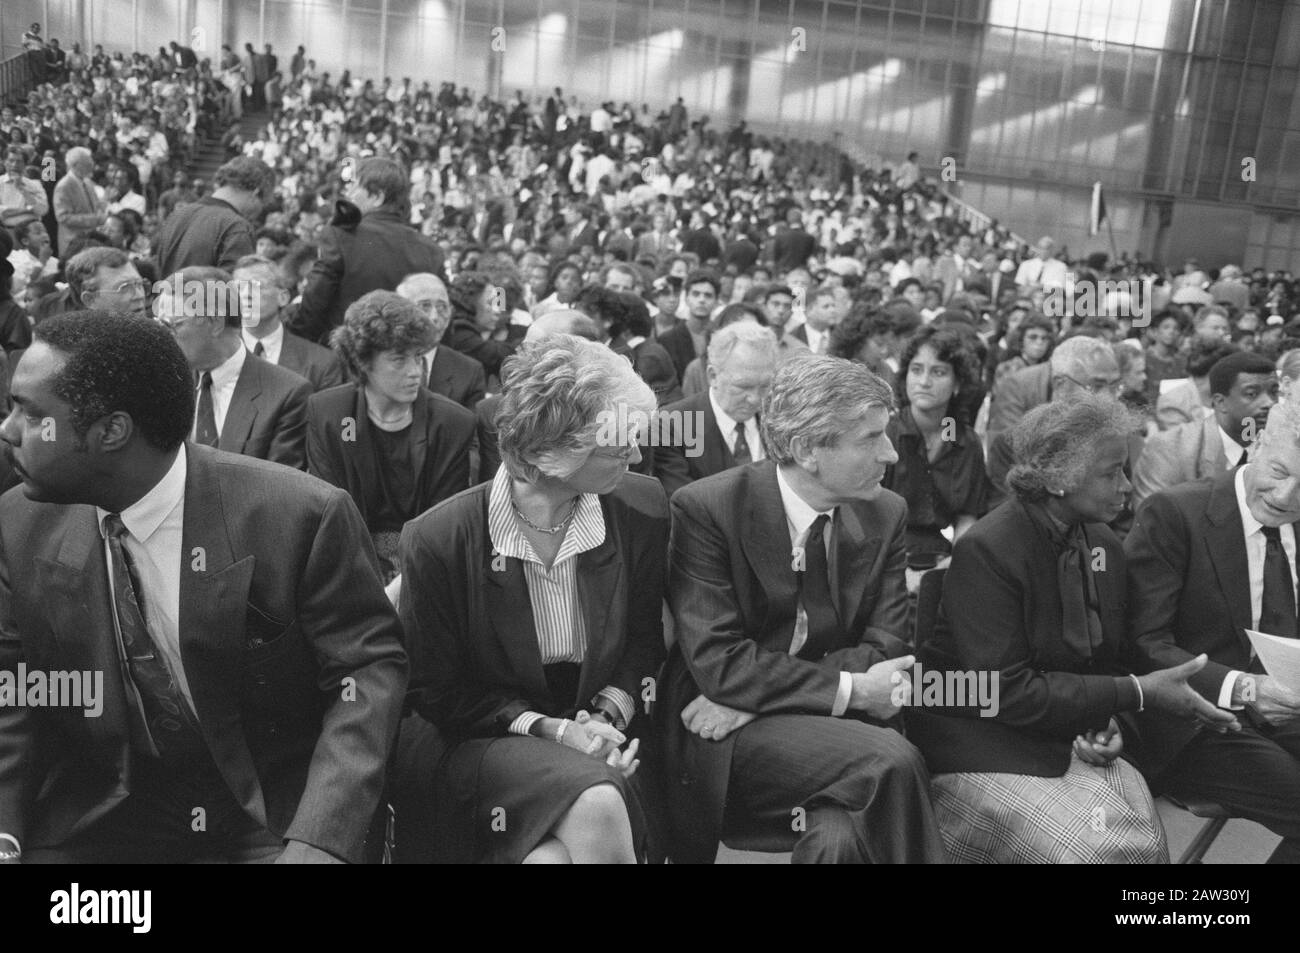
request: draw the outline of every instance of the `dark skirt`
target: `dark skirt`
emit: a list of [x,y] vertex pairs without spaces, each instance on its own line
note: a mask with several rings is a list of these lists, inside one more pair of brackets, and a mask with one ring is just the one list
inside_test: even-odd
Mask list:
[[[653,787],[657,774],[649,738],[642,737],[638,770],[630,780],[600,760],[547,738],[512,735],[502,737],[469,739],[450,746],[440,760],[434,774],[435,829],[433,839],[434,863],[519,863],[542,842],[585,790],[607,782],[618,789],[626,805],[638,858],[660,859],[662,838],[650,835],[660,811]],[[562,664],[545,666],[545,675],[555,698],[571,697],[576,691],[579,666]],[[638,719],[633,727],[640,730],[643,721],[649,735],[649,719]],[[640,732],[628,731],[629,741]]]

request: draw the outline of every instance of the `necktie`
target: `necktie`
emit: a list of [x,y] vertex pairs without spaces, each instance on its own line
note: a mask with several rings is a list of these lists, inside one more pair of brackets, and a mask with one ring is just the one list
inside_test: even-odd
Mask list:
[[212,392],[212,378],[210,372],[204,372],[201,378],[199,395],[197,404],[195,434],[195,442],[215,448],[219,442],[219,433],[216,423]]
[[1064,643],[1083,659],[1091,659],[1102,640],[1101,620],[1098,611],[1099,602],[1091,569],[1092,554],[1088,547],[1082,524],[1075,524],[1064,538],[1064,549],[1058,554],[1058,587],[1062,603]]
[[1297,623],[1294,580],[1287,555],[1282,545],[1278,528],[1265,526],[1261,528],[1266,538],[1262,602],[1259,626],[1261,631],[1281,637],[1292,638],[1297,637]]
[[[1244,466],[1248,461],[1248,449],[1243,449],[1242,453],[1236,464],[1237,467]],[[1276,529],[1273,530],[1276,532]]]
[[830,518],[826,513],[817,517],[810,529],[804,548],[804,569],[800,577],[799,599],[808,618],[808,632],[804,645],[796,655],[807,660],[815,660],[824,656],[829,646],[838,640],[841,626],[829,584],[829,567],[826,553],[825,534]]
[[746,438],[745,429],[745,424],[737,422],[735,429],[735,437],[733,455],[736,465],[744,465],[752,462],[752,455]]
[[421,355],[422,381],[422,385],[428,387],[430,384],[430,367],[429,360],[427,355]]
[[111,514],[103,521],[111,558],[110,570],[115,608],[129,675],[137,691],[148,738],[137,739],[144,749],[167,760],[194,755],[204,750],[204,743],[189,707],[147,628],[142,610],[142,593],[128,553],[122,543],[126,528],[118,514]]
[[262,342],[258,341],[255,346],[253,354],[258,357],[265,357],[265,348]]

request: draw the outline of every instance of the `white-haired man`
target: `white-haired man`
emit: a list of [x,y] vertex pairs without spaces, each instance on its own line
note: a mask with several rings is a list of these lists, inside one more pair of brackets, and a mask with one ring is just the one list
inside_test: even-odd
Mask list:
[[290,299],[287,276],[275,262],[257,255],[241,257],[231,274],[239,292],[242,323],[241,332],[245,346],[253,354],[296,373],[311,383],[313,393],[345,383],[346,375],[339,357],[331,350],[294,334],[285,328],[282,318]]
[[906,646],[905,502],[879,485],[888,467],[899,460],[885,431],[893,404],[890,386],[859,364],[827,356],[794,357],[779,369],[763,406],[764,462],[725,471],[686,486],[673,497],[669,594],[677,636],[657,692],[675,841],[672,854],[679,861],[709,862],[720,839],[730,836],[783,837],[795,862],[833,863],[943,862],[945,855],[928,793],[928,775],[920,754],[893,726],[903,698],[893,678],[914,664]]
[[1036,243],[1034,250],[1034,257],[1024,260],[1018,268],[1014,282],[1025,292],[1037,287],[1042,289],[1063,288],[1066,280],[1067,268],[1066,264],[1055,257],[1055,243],[1052,238],[1045,236]]
[[995,384],[991,400],[988,433],[990,449],[1000,433],[1010,429],[1030,410],[1055,398],[1062,389],[1071,392],[1073,384],[1095,391],[1105,390],[1119,381],[1118,367],[1110,346],[1103,338],[1080,334],[1065,340],[1056,347],[1049,361],[1043,362],[1005,376]]
[[442,347],[440,342],[451,320],[452,309],[447,289],[439,277],[431,273],[421,272],[408,275],[396,288],[396,294],[415,303],[429,318],[436,330],[437,343],[424,356],[427,386],[433,392],[449,398],[472,411],[485,396],[486,378],[483,364],[449,347]]
[[54,188],[54,208],[58,229],[58,252],[65,257],[68,248],[74,239],[102,225],[107,217],[107,204],[93,180],[94,164],[90,150],[83,147],[73,147],[67,151],[65,158],[67,171]]
[[1266,675],[1245,632],[1249,629],[1288,639],[1299,637],[1296,603],[1296,521],[1300,519],[1300,396],[1293,392],[1272,410],[1247,464],[1214,478],[1184,484],[1153,494],[1144,505],[1126,542],[1130,632],[1146,671],[1177,665],[1204,653],[1210,662],[1189,681],[1198,692],[1220,707],[1237,711],[1243,726],[1239,733],[1215,734],[1150,712],[1145,716],[1138,762],[1155,787],[1181,799],[1217,802],[1235,815],[1256,821],[1284,838],[1269,862],[1300,862],[1300,694],[1274,675]]
[[689,431],[683,425],[677,433],[702,432],[702,449],[689,455],[685,440],[655,447],[655,473],[669,496],[688,483],[724,470],[764,459],[759,412],[779,364],[779,351],[774,331],[751,321],[739,321],[717,330],[709,342],[707,374],[710,386],[703,392],[666,405],[659,412],[668,420],[693,418],[702,422],[702,431]]

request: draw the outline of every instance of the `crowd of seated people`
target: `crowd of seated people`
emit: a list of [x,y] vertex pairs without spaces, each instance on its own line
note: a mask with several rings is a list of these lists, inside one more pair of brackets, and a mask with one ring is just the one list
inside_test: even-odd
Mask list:
[[[799,861],[1168,860],[1151,788],[1211,799],[1283,836],[1276,859],[1299,860],[1300,816],[1266,791],[1300,792],[1299,696],[1262,673],[1242,643],[1246,627],[1296,636],[1295,535],[1300,408],[1287,405],[1300,338],[1291,273],[1186,264],[1177,276],[1137,257],[1068,257],[1048,237],[1027,248],[995,223],[975,224],[913,165],[871,169],[826,146],[715,128],[678,102],[661,111],[565,98],[492,100],[445,83],[332,78],[298,53],[284,83],[273,55],[224,51],[216,67],[190,53],[72,56],[0,123],[7,165],[0,183],[0,339],[6,358],[5,486],[24,485],[1,502],[0,668],[57,655],[57,636],[76,621],[42,599],[31,566],[54,540],[95,535],[102,610],[158,651],[147,659],[122,640],[135,699],[117,712],[131,757],[151,766],[125,811],[86,831],[69,825],[65,789],[22,800],[23,757],[0,763],[0,847],[62,859],[109,857],[133,824],[165,830],[143,858],[189,858],[166,806],[184,790],[222,788],[225,759],[239,759],[238,816],[211,850],[230,860],[283,848],[286,860],[362,860],[381,796],[394,799],[423,859],[540,862],[711,860],[720,840],[779,842]],[[237,700],[221,693],[223,669],[176,632],[217,622],[187,610],[197,585],[246,612],[251,685]],[[916,660],[942,671],[986,672],[998,685],[997,713],[899,696]],[[238,141],[206,192],[178,168],[193,140],[246,110],[267,111],[255,139]],[[215,562],[178,590],[167,563],[197,523],[223,540]],[[918,645],[912,632],[922,572],[947,569],[934,639]],[[1,709],[0,729],[35,752],[43,713]],[[66,427],[103,465],[41,447],[41,419]],[[69,730],[49,758],[85,759],[97,738]],[[361,682],[372,688],[369,714],[336,700]],[[1197,536],[1236,540],[1211,567]],[[159,736],[158,711],[182,713],[178,737]],[[1098,832],[1088,812],[1099,803],[1113,820]]]

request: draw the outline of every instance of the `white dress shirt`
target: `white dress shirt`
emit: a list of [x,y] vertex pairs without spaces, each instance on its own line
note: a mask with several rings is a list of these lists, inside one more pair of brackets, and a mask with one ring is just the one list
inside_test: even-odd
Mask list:
[[829,353],[829,337],[830,331],[818,331],[809,324],[804,324],[809,350],[815,354],[825,354]]
[[[724,411],[716,399],[711,386],[708,392],[711,406],[727,448],[734,456],[737,439],[735,430],[737,422]],[[766,459],[757,422],[757,414],[744,423],[745,436],[750,450],[751,461],[755,462]]]
[[[1263,526],[1251,513],[1248,507],[1244,482],[1244,467],[1235,473],[1234,483],[1238,507],[1242,522],[1247,557],[1251,606],[1251,629],[1258,630],[1261,615],[1264,584],[1264,567],[1267,543],[1263,531]],[[1279,527],[1280,540],[1290,566],[1293,584],[1296,580],[1296,542],[1293,524],[1285,524]],[[1233,670],[1225,678],[1218,700],[1219,707],[1239,709],[1243,706],[1230,705],[1237,678],[1243,673]]]
[[[182,445],[167,473],[149,492],[119,514],[127,532],[121,541],[133,564],[142,592],[136,595],[143,600],[142,608],[147,628],[180,690],[193,709],[193,700],[181,659],[179,622],[184,494],[187,471],[186,448]],[[103,542],[109,575],[109,592],[113,592],[111,552],[106,536]],[[104,536],[104,521],[110,512],[96,506],[97,521],[100,531]],[[120,658],[126,659],[123,647],[119,644]]]
[[439,345],[435,345],[435,347],[424,354],[425,368],[425,379],[423,383],[425,387],[430,387],[431,375]]
[[[247,355],[245,348],[240,346],[229,359],[211,370],[212,382],[212,399],[215,420],[218,436],[224,427],[225,417]],[[201,391],[201,375],[196,394]],[[195,430],[197,427],[197,403],[196,405]]]
[[1219,428],[1227,469],[1233,469],[1237,467],[1245,448],[1231,436],[1220,426]]
[[[824,512],[815,510],[797,494],[787,481],[782,470],[777,467],[777,479],[789,531],[792,550],[797,551],[802,549],[806,542],[813,523]],[[847,710],[852,691],[852,674],[846,671],[840,671],[840,683],[832,706],[831,715],[837,717],[844,715]],[[806,643],[808,632],[808,617],[803,606],[799,604],[789,654],[797,654]],[[831,519],[823,538],[829,567],[832,555],[835,509],[824,511]],[[833,590],[834,582],[828,579],[828,584]]]
[[[285,330],[283,324],[277,324],[276,328],[264,337],[258,338],[251,334],[248,329],[242,329],[241,334],[245,345],[249,353],[253,353],[260,342],[264,351],[262,356],[265,360],[278,365],[280,361],[280,356]],[[214,371],[214,387],[216,382]]]

